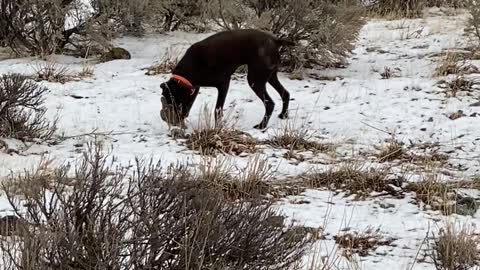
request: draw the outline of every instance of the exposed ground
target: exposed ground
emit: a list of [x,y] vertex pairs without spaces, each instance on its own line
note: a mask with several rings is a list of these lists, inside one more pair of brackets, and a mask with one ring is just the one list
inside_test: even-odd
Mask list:
[[[470,106],[480,100],[480,92],[474,84],[467,88],[449,88],[447,84],[459,75],[437,76],[436,69],[444,63],[447,56],[446,50],[460,50],[469,46],[463,34],[465,14],[448,15],[433,9],[426,18],[411,20],[372,20],[363,28],[357,47],[346,68],[314,71],[303,80],[290,80],[286,74],[280,78],[292,96],[290,120],[286,121],[273,117],[267,130],[263,132],[252,129],[263,114],[263,107],[240,74],[232,82],[226,104],[228,114],[237,121],[235,128],[243,131],[257,139],[256,154],[246,152],[228,156],[234,170],[241,170],[254,155],[259,155],[271,165],[275,180],[295,179],[310,172],[324,172],[348,162],[361,165],[362,169],[388,167],[392,173],[389,178],[404,182],[402,196],[393,196],[391,192],[378,192],[365,197],[346,196],[343,190],[336,192],[319,189],[308,189],[300,194],[283,198],[276,203],[292,221],[323,232],[322,240],[318,243],[320,254],[341,253],[336,236],[342,233],[361,233],[371,227],[384,240],[380,246],[361,253],[361,257],[352,260],[360,263],[362,269],[435,269],[428,258],[424,258],[425,238],[429,232],[436,232],[446,218],[435,200],[417,200],[414,192],[407,192],[406,183],[430,179],[451,183],[460,181],[475,182],[480,169],[480,107]],[[48,115],[52,119],[58,114],[61,139],[57,144],[34,144],[5,140],[15,150],[12,154],[0,153],[0,176],[31,168],[43,158],[51,158],[58,163],[75,159],[95,135],[110,146],[118,162],[125,165],[136,157],[152,157],[164,163],[187,162],[194,167],[202,162],[203,157],[186,146],[183,139],[174,139],[168,126],[160,120],[160,83],[168,78],[168,74],[149,76],[144,69],[158,62],[169,49],[181,54],[190,44],[208,35],[177,32],[140,38],[124,37],[114,43],[131,51],[132,59],[100,63],[62,56],[52,56],[47,60],[66,66],[72,72],[88,67],[93,69],[93,76],[63,83],[41,82],[50,89],[47,97]],[[335,146],[326,148],[282,149],[277,145],[262,143],[281,133],[285,127],[305,131],[310,141]],[[198,123],[205,105],[211,107],[216,99],[216,89],[204,88],[192,109],[187,134]],[[0,61],[0,71],[33,74],[41,60],[26,58]],[[480,222],[480,216],[475,208],[467,215],[448,216],[472,224]],[[472,200],[480,199],[477,189],[462,189]],[[280,98],[269,88],[277,104],[277,115],[281,106]],[[475,72],[464,77],[469,80],[480,79]],[[480,64],[478,60],[467,60],[463,65]],[[423,202],[431,203],[431,207],[424,207]],[[304,259],[311,262],[313,255]]]

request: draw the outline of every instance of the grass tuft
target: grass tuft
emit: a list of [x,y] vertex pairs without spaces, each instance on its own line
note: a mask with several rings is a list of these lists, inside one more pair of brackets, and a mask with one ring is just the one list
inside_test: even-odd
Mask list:
[[430,256],[434,263],[436,270],[458,270],[475,269],[480,263],[480,236],[475,232],[475,228],[468,226],[457,226],[451,222],[448,222],[440,231],[438,235],[434,235],[433,245]]
[[398,195],[396,190],[391,187],[392,181],[389,180],[390,170],[383,168],[379,169],[367,168],[366,166],[356,163],[351,162],[342,164],[338,167],[322,172],[316,172],[303,175],[303,181],[307,187],[316,188],[327,188],[331,190],[342,190],[347,191],[347,195],[353,194],[362,199],[366,198],[374,192],[386,192],[393,195]]
[[227,116],[219,123],[215,123],[207,108],[205,108],[196,127],[193,128],[193,133],[186,135],[186,145],[189,149],[197,151],[204,155],[228,154],[239,155],[245,153],[255,153],[256,151],[257,141],[248,133],[235,129],[235,119],[231,119]]

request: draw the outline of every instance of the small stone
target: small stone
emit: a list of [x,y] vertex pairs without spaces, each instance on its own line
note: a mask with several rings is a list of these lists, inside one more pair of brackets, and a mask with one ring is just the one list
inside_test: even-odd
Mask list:
[[383,202],[379,203],[379,206],[384,209],[396,208],[395,207],[395,205],[391,203],[390,203]]
[[421,129],[419,130],[424,132],[428,129],[424,128],[420,128]]
[[101,60],[102,62],[106,62],[115,60],[124,59],[126,60],[131,59],[131,54],[125,49],[119,47],[115,47],[113,48],[112,48],[101,56]]
[[458,111],[453,113],[448,116],[449,119],[454,120],[458,119],[462,117],[466,116],[462,110],[460,110]]
[[468,197],[462,197],[457,201],[456,206],[456,213],[460,215],[472,215],[472,216],[477,212],[478,208],[479,207],[477,202],[474,198]]

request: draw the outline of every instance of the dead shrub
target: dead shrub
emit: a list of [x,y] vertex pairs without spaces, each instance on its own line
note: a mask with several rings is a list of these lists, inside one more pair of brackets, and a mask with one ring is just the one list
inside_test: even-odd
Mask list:
[[478,269],[478,265],[480,264],[480,237],[471,226],[462,225],[460,226],[448,221],[447,223],[440,231],[438,235],[433,234],[433,243],[429,257],[432,259],[437,270],[457,270]]
[[375,0],[370,6],[370,12],[375,15],[383,17],[401,18],[404,17],[410,18],[417,17],[421,17],[422,12],[426,5],[426,0],[407,0],[403,1],[387,0]]
[[216,123],[206,107],[205,107],[197,125],[191,134],[186,135],[186,145],[189,149],[197,151],[204,155],[229,154],[239,155],[243,153],[254,153],[256,150],[257,141],[249,134],[235,129],[235,120],[228,117],[228,115],[224,116],[223,120]]
[[44,1],[36,1],[26,0],[22,1],[8,0],[3,0],[1,10],[0,23],[5,33],[3,37],[3,42],[17,53],[21,54],[25,49],[28,53],[38,55],[47,55],[52,53],[58,49],[59,41],[64,30],[67,8],[73,1],[48,0]]
[[390,171],[387,169],[377,169],[369,168],[359,163],[349,162],[323,172],[315,172],[306,174],[302,176],[302,181],[307,187],[316,188],[325,188],[336,191],[341,190],[346,191],[347,195],[351,195],[353,194],[362,199],[367,197],[374,192],[386,192],[395,195],[399,195],[395,189],[391,187],[392,181],[389,180]]
[[169,74],[174,69],[177,64],[179,60],[180,52],[176,51],[171,48],[169,48],[164,54],[161,60],[156,64],[150,67],[146,68],[146,75],[148,75]]
[[356,1],[336,1],[324,0],[318,1],[308,0],[292,1],[284,0],[272,2],[267,2],[263,0],[220,0],[209,2],[210,9],[208,15],[221,27],[225,29],[246,28],[257,28],[272,33],[277,36],[296,42],[297,46],[282,49],[284,66],[290,71],[299,70],[305,67],[322,66],[337,66],[342,63],[354,48],[354,43],[358,36],[359,31],[364,24],[363,13],[363,7]]
[[44,95],[49,89],[40,86],[23,75],[17,74],[5,74],[0,77],[0,137],[11,137],[23,140],[44,139],[48,139],[52,137],[55,131],[55,120],[52,124],[44,117],[46,109],[43,107],[44,101]]
[[467,0],[463,2],[465,2],[466,8],[470,14],[470,18],[469,16],[467,23],[467,27],[464,30],[467,35],[472,36],[478,41],[476,42],[480,42],[480,3],[474,0]]
[[113,29],[104,13],[98,12],[88,12],[85,1],[71,0],[46,0],[42,1],[32,0],[2,0],[2,7],[0,10],[0,26],[4,29],[3,43],[13,49],[16,53],[21,55],[25,54],[45,56],[54,53],[62,53],[67,46],[80,47],[75,36],[81,36],[96,44],[108,42],[112,35],[107,31]]
[[335,243],[343,249],[343,255],[348,258],[352,257],[356,254],[363,257],[368,256],[370,252],[375,251],[377,247],[382,246],[388,246],[392,244],[396,239],[392,238],[386,238],[381,234],[380,229],[367,228],[367,229],[361,232],[347,232],[339,234],[334,237]]
[[75,167],[63,166],[55,168],[45,184],[45,179],[35,172],[10,177],[2,186],[15,215],[20,219],[18,232],[19,238],[0,239],[4,262],[11,269],[52,269],[68,267],[74,269],[246,269],[288,269],[302,259],[310,242],[309,237],[299,233],[291,225],[275,222],[282,216],[268,204],[261,204],[256,201],[231,203],[226,201],[221,191],[204,185],[182,166],[170,166],[166,172],[155,162],[136,161],[132,171],[114,167],[100,145],[96,144],[90,146],[88,151]]
[[91,0],[92,5],[98,14],[101,14],[110,19],[114,20],[115,24],[122,32],[135,35],[141,35],[148,31],[161,31],[161,32],[182,30],[191,31],[203,31],[207,28],[204,16],[203,18],[206,1],[188,0],[179,0],[175,1],[169,0],[158,1],[138,0],[132,1],[110,0]]
[[369,2],[369,10],[372,15],[377,16],[393,18],[402,18],[406,17],[408,18],[421,17],[424,8],[429,7],[437,6],[438,7],[444,6],[458,8],[463,6],[463,0],[406,0],[402,1],[390,0],[375,0]]

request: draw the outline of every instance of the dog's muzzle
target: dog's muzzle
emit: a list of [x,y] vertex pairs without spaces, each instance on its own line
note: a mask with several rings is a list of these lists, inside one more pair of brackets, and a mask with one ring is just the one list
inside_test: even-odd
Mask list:
[[165,97],[163,95],[161,98],[162,108],[160,111],[160,118],[168,124],[173,126],[177,126],[182,125],[185,118],[178,113],[176,111],[173,105],[168,104]]

